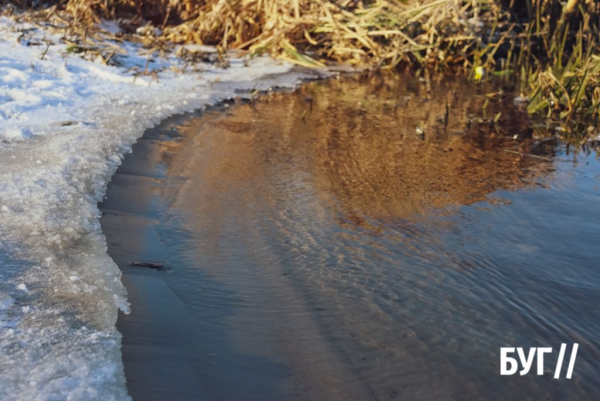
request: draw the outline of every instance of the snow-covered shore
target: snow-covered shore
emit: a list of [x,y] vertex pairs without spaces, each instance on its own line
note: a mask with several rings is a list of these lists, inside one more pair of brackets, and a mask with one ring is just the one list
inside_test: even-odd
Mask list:
[[[126,69],[66,56],[67,46],[56,36],[37,27],[20,24],[6,18],[0,18],[0,399],[77,400],[107,400],[128,399],[120,353],[120,336],[115,327],[118,308],[127,312],[129,307],[118,268],[106,253],[106,243],[100,228],[97,202],[102,199],[107,184],[123,157],[145,130],[171,115],[199,109],[239,94],[240,90],[266,89],[275,86],[295,86],[304,74],[290,65],[263,58],[251,60],[232,59],[230,69],[220,69],[208,64],[199,66],[199,72],[183,74],[170,70],[170,66],[181,67],[179,59],[172,55],[156,61],[162,68],[158,81],[147,76],[135,79]],[[130,43],[120,43],[128,51],[130,63],[145,62],[135,54],[139,48]],[[42,43],[53,42],[52,46],[28,46],[21,39],[23,32]]]

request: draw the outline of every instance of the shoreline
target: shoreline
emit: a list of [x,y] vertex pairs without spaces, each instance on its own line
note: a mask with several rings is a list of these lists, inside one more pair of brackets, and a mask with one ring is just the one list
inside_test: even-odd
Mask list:
[[[173,299],[165,288],[160,277],[151,269],[135,268],[130,266],[131,260],[147,260],[159,257],[162,244],[159,238],[152,236],[152,227],[159,223],[158,212],[153,204],[157,201],[155,190],[165,178],[165,168],[161,161],[163,148],[161,144],[170,141],[177,147],[177,137],[170,137],[165,141],[160,141],[161,132],[169,132],[160,128],[167,126],[173,121],[185,120],[191,118],[186,115],[168,119],[158,126],[147,131],[132,147],[132,153],[126,156],[109,183],[105,200],[98,205],[103,214],[100,220],[107,243],[109,256],[115,261],[122,273],[121,280],[127,289],[129,302],[135,306],[129,317],[120,311],[116,329],[123,335],[121,348],[128,391],[130,396],[142,399],[151,394],[160,399],[169,396],[179,397],[187,395],[177,392],[180,387],[176,381],[171,380],[168,389],[156,385],[169,371],[161,368],[162,364],[149,365],[144,362],[146,357],[153,356],[157,359],[173,355],[180,358],[179,375],[184,379],[190,374],[189,363],[181,363],[185,358],[164,343],[161,348],[149,340],[153,335],[180,342],[180,334],[185,332],[172,317],[177,315],[177,301]],[[152,334],[146,335],[135,329],[136,324],[141,326],[151,322],[143,320],[146,313],[169,323],[163,325],[159,322],[154,326],[144,325]],[[152,301],[157,295],[161,300],[160,305]],[[128,319],[129,325],[123,325],[123,318]],[[145,237],[145,242],[136,239]],[[151,249],[158,250],[154,254]]]
[[[119,310],[128,311],[129,306],[118,268],[106,252],[106,240],[100,229],[98,204],[103,198],[107,184],[131,146],[145,131],[169,116],[200,109],[225,99],[250,96],[253,90],[265,90],[274,86],[295,87],[304,78],[316,77],[291,65],[266,58],[232,58],[227,70],[211,62],[197,64],[193,72],[181,73],[184,61],[173,54],[166,54],[147,65],[148,58],[139,55],[143,48],[126,41],[118,42],[124,66],[103,65],[100,61],[72,56],[64,37],[48,28],[0,17],[0,50],[6,50],[5,62],[0,66],[3,84],[0,88],[0,188],[0,264],[5,266],[0,294],[6,307],[0,313],[0,347],[3,351],[0,363],[5,369],[0,399],[12,399],[15,393],[27,398],[46,396],[58,398],[106,398],[127,400],[120,349],[121,336],[115,327]],[[141,65],[158,78],[135,77],[135,67]],[[48,41],[45,49],[28,44]]]
[[[179,198],[189,201],[193,198],[184,189],[189,180],[182,178],[200,156],[194,156],[195,139],[202,124],[207,119],[226,118],[227,108],[221,105],[202,112],[170,119],[150,130],[133,146],[133,152],[125,158],[108,187],[106,200],[99,206],[103,213],[101,220],[102,228],[107,240],[109,254],[122,271],[122,280],[128,292],[132,311],[130,315],[120,313],[116,328],[123,334],[122,351],[128,390],[133,399],[241,399],[315,399],[348,400],[369,398],[367,390],[325,341],[313,314],[284,273],[272,271],[266,276],[261,272],[247,270],[242,264],[235,268],[245,275],[242,287],[237,287],[238,281],[212,272],[198,272],[201,263],[179,255],[182,250],[178,245],[193,239],[186,228],[165,232],[173,217],[169,210]],[[130,266],[133,261],[166,263],[167,269],[161,271]],[[203,306],[203,297],[193,299],[196,295],[190,283],[211,289],[204,300],[209,305]],[[249,287],[257,290],[247,293]],[[286,304],[280,308],[270,306]]]

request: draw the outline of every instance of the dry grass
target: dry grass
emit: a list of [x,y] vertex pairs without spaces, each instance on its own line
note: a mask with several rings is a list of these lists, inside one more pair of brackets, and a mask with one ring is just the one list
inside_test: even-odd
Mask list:
[[[415,2],[405,3],[385,0],[375,0],[367,5],[349,0],[337,2],[312,0],[306,1],[259,0],[231,1],[221,0],[207,4],[198,9],[198,15],[193,21],[168,29],[167,34],[171,40],[182,41],[205,42],[247,49],[254,53],[269,52],[273,55],[303,64],[313,65],[333,61],[358,65],[371,64],[387,67],[394,67],[403,62],[415,62],[430,64],[446,63],[449,56],[456,63],[457,53],[448,54],[444,50],[468,41],[478,35],[478,25],[469,23],[483,4],[488,5],[489,1],[477,0],[467,6],[461,1],[430,1],[421,6],[415,6]],[[484,13],[495,13],[499,11],[493,5]],[[466,53],[457,57],[464,60]]]
[[172,1],[165,0],[139,1],[69,0],[66,8],[80,20],[96,20],[100,17],[111,18],[128,13],[142,15],[165,29],[164,37],[174,42],[218,45],[224,48],[246,48],[254,54],[265,52],[305,65],[320,65],[332,61],[357,65],[374,65],[391,68],[403,63],[418,63],[428,65],[455,64],[467,61],[477,49],[488,26],[508,17],[493,0],[437,0],[417,1],[377,0],[366,2],[351,0],[332,1],[322,0],[242,0]]
[[529,111],[533,113],[543,112],[565,119],[583,116],[600,119],[600,2],[591,0],[376,0],[66,0],[64,8],[73,19],[72,24],[78,26],[105,18],[114,19],[127,17],[134,23],[143,24],[148,22],[161,29],[158,40],[167,43],[191,43],[217,45],[220,49],[234,48],[248,50],[252,55],[265,53],[306,66],[320,66],[330,63],[365,65],[389,69],[404,66],[439,69],[447,67],[459,68],[478,79],[481,71],[520,80],[522,93],[529,96]]

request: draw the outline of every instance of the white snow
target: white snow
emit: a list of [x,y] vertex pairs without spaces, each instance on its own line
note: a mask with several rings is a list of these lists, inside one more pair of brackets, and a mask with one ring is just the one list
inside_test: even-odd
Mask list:
[[14,300],[9,294],[2,292],[0,292],[0,310],[3,310],[8,308],[12,306],[14,302]]
[[7,142],[14,141],[20,141],[29,138],[31,135],[28,130],[22,128],[14,127],[10,127],[0,131],[0,139]]
[[[133,77],[131,67],[145,68],[148,56],[138,54],[143,49],[132,43],[114,44],[123,50],[120,60],[125,67],[112,67],[66,55],[66,47],[57,36],[30,25],[18,24],[6,18],[0,18],[0,202],[2,212],[0,216],[0,399],[73,400],[128,400],[120,352],[121,337],[115,327],[118,308],[128,313],[129,307],[117,267],[107,254],[105,239],[100,229],[97,202],[102,199],[107,184],[123,157],[144,131],[172,114],[195,110],[236,95],[236,90],[266,89],[272,86],[294,86],[303,75],[290,65],[264,58],[231,60],[231,68],[219,69],[210,65],[190,66],[194,72],[178,73],[187,67],[174,56],[152,59],[149,68],[162,68],[157,81],[147,76]],[[26,31],[29,42],[52,43],[44,55],[45,46],[28,46],[18,39]],[[105,20],[101,28],[114,33],[119,28]]]
[[119,25],[115,22],[114,21],[102,20],[100,24],[97,24],[98,28],[105,30],[105,31],[113,34],[117,34],[121,32],[122,31]]

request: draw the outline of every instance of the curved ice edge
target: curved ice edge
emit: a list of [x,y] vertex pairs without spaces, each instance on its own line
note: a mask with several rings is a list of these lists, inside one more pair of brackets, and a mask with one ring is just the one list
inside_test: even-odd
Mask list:
[[[22,399],[119,400],[128,399],[120,352],[121,336],[115,328],[118,309],[129,311],[119,269],[106,253],[106,241],[100,229],[98,203],[103,197],[108,183],[126,153],[130,152],[133,144],[145,131],[172,115],[196,111],[230,98],[243,97],[238,91],[265,90],[272,87],[294,87],[302,79],[319,77],[323,75],[260,59],[254,66],[225,71],[215,80],[190,84],[194,77],[178,77],[155,87],[130,87],[120,83],[108,89],[96,89],[97,96],[85,105],[75,103],[51,116],[44,128],[25,140],[2,143],[0,150],[0,261],[1,265],[0,306],[0,400]],[[75,123],[63,124],[55,118],[68,114]]]

